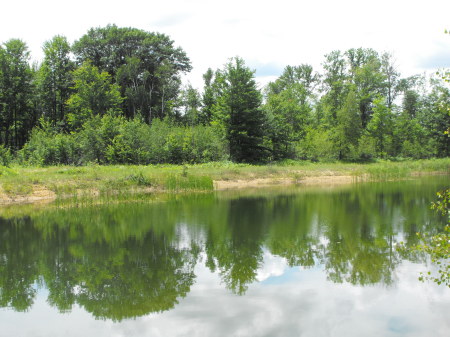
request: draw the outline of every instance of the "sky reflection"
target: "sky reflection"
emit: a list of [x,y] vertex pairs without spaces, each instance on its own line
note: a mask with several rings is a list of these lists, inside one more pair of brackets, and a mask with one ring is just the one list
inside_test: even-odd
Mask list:
[[129,319],[114,323],[109,320],[97,320],[78,306],[74,307],[70,314],[60,314],[46,303],[48,292],[44,289],[39,289],[35,303],[28,313],[19,313],[5,308],[1,309],[2,325],[0,336],[111,336],[301,336],[361,336],[362,330],[366,336],[446,336],[450,328],[448,317],[450,310],[450,291],[444,287],[439,287],[429,283],[421,283],[416,279],[421,266],[403,261],[396,271],[403,276],[392,286],[376,285],[364,287],[347,283],[338,284],[328,281],[320,266],[308,269],[300,267],[289,268],[285,260],[264,251],[264,264],[257,272],[262,281],[251,284],[244,296],[235,295],[224,287],[218,273],[213,273],[202,263],[197,264],[195,271],[197,279],[190,292],[173,310],[158,314],[151,314],[135,319]]

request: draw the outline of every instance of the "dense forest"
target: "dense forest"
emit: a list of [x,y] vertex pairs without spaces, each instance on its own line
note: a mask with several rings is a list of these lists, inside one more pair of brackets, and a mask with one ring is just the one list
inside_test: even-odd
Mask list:
[[242,162],[264,162],[287,159],[364,161],[376,159],[445,157],[450,155],[450,139],[445,133],[450,123],[450,87],[440,74],[429,76],[424,74],[403,78],[397,70],[392,55],[362,48],[331,52],[324,56],[320,72],[307,64],[286,67],[278,79],[261,89],[256,83],[254,73],[240,57],[233,58],[219,70],[209,69],[204,75],[204,87],[202,93],[190,85],[182,85],[181,76],[192,69],[188,55],[166,35],[110,25],[102,28],[93,28],[71,45],[64,36],[55,36],[43,45],[44,58],[39,64],[30,64],[30,53],[25,42],[13,38],[0,46],[0,164],[6,165],[13,160],[22,165],[84,164],[91,163],[107,164],[194,163],[223,160]]

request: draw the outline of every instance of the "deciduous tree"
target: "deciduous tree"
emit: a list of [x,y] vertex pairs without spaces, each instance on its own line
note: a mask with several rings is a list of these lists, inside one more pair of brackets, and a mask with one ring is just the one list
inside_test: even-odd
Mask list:
[[86,62],[73,72],[74,84],[73,88],[74,92],[67,101],[68,108],[70,112],[68,117],[68,121],[71,129],[77,129],[86,121],[90,118],[96,115],[101,115],[108,113],[115,115],[120,114],[120,106],[123,100],[120,94],[118,86],[111,83],[111,77],[106,71],[100,72],[97,67],[93,66],[90,62]]

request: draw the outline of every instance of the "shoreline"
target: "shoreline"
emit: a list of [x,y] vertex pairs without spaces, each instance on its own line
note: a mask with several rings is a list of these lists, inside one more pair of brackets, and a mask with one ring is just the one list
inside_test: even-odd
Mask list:
[[[248,179],[224,180],[217,180],[213,181],[214,191],[218,191],[233,190],[249,188],[261,188],[273,186],[304,185],[307,186],[316,185],[331,186],[355,183],[356,179],[354,176],[344,175],[323,175],[321,176],[310,176],[299,179],[279,177],[254,178]],[[5,206],[15,204],[44,203],[49,203],[55,201],[59,196],[55,192],[42,186],[34,186],[32,193],[25,195],[8,196],[4,191],[0,191],[0,206]],[[175,193],[175,192],[160,188],[138,188],[125,190],[122,192],[129,193]],[[100,191],[96,190],[78,190],[77,193],[64,195],[59,197],[65,198],[69,198],[78,195],[87,195],[92,197],[96,197],[100,196]]]
[[[212,191],[216,191],[239,190],[249,188],[261,188],[273,186],[289,186],[293,185],[304,186],[318,186],[331,187],[352,184],[358,182],[365,182],[376,181],[363,175],[359,176],[344,174],[337,172],[316,172],[315,175],[302,176],[294,178],[290,177],[250,177],[238,179],[214,180]],[[52,202],[59,198],[63,199],[80,196],[98,197],[102,194],[99,190],[91,188],[89,189],[77,189],[75,193],[62,194],[60,195],[42,185],[34,185],[31,193],[24,195],[18,195],[10,196],[0,187],[0,207],[9,205],[32,204],[47,204]],[[120,190],[112,190],[116,193],[176,193],[180,191],[173,191],[159,187],[133,187]],[[434,172],[412,172],[408,177],[389,179],[390,180],[396,180],[413,179],[421,176],[444,175],[448,175],[448,172],[436,171]]]
[[369,181],[385,181],[409,179],[419,176],[440,174],[450,176],[450,158],[441,158],[399,162],[385,161],[370,163],[314,163],[306,161],[295,161],[275,163],[264,165],[256,165],[228,162],[211,162],[202,164],[182,165],[165,164],[151,165],[105,165],[32,167],[14,166],[8,167],[0,166],[0,205],[39,203],[48,203],[54,200],[76,198],[98,198],[104,196],[112,197],[127,194],[153,194],[232,190],[292,185],[305,186],[334,186]]

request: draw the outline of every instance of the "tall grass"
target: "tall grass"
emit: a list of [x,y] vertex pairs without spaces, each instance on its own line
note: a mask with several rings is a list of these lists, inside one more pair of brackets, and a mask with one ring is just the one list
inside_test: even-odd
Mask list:
[[374,181],[393,180],[402,179],[417,175],[428,174],[431,172],[445,173],[450,174],[450,158],[441,159],[423,160],[413,161],[391,162],[387,161],[364,165],[357,169],[354,173],[356,177]]
[[116,195],[123,193],[144,191],[148,193],[154,191],[196,191],[214,190],[213,181],[222,180],[247,180],[261,178],[287,178],[297,181],[310,177],[328,175],[349,175],[354,176],[356,180],[391,180],[407,178],[414,175],[427,174],[431,172],[437,172],[450,174],[450,158],[428,160],[393,162],[386,161],[367,164],[343,163],[314,163],[302,161],[267,165],[236,164],[228,161],[191,165],[173,165],[165,164],[141,166],[131,165],[115,165],[111,166],[91,165],[81,167],[69,166],[36,167],[0,166],[0,192],[10,197],[32,193],[37,189],[46,189],[54,192],[59,196],[64,196],[77,194],[96,195]]
[[166,178],[165,184],[165,188],[169,191],[206,191],[214,189],[213,181],[211,177],[205,176],[185,175],[187,176],[179,175],[171,175]]

